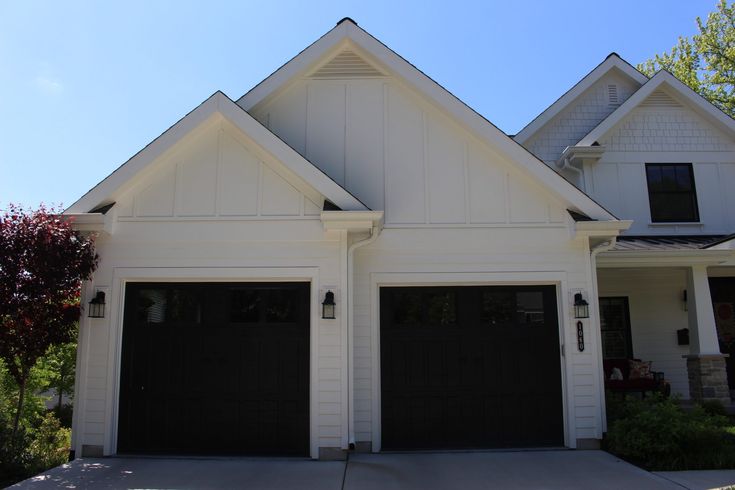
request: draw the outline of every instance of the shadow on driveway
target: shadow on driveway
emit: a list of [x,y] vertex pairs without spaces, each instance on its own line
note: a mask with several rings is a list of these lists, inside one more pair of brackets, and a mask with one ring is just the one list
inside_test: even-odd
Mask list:
[[[353,490],[376,489],[382,490],[485,489],[591,489],[612,490],[706,488],[698,484],[696,478],[706,472],[692,472],[687,482],[675,482],[671,475],[658,475],[647,472],[602,451],[553,450],[549,451],[355,454],[350,455],[349,463],[269,458],[111,458],[77,460],[20,483],[15,487],[32,489],[41,488],[208,488]],[[719,475],[724,478],[735,477],[734,472]]]

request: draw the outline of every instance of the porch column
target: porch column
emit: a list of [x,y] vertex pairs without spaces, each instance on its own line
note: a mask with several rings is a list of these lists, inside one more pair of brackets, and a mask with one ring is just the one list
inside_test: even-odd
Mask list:
[[686,356],[689,382],[690,398],[695,401],[717,400],[729,405],[730,397],[725,362],[725,356],[720,351],[709,286],[706,265],[693,265],[688,269],[687,280],[687,298],[690,338],[690,354]]

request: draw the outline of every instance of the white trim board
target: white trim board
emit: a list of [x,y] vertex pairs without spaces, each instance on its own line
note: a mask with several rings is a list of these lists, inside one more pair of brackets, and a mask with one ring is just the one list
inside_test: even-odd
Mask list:
[[550,191],[569,207],[594,219],[605,220],[616,220],[615,216],[586,194],[567,181],[515,141],[444,88],[350,20],[344,20],[331,30],[239,99],[237,103],[247,111],[251,111],[259,104],[282,90],[291,82],[298,79],[347,42],[355,46],[385,71],[417,92],[425,99],[484,143],[514,162],[522,172]]
[[652,78],[606,118],[602,121],[577,143],[576,146],[590,146],[599,140],[658,88],[664,86],[677,99],[700,114],[717,127],[731,135],[735,134],[735,121],[723,112],[664,69],[655,74]]
[[369,210],[365,205],[262,125],[222,92],[218,91],[164,132],[69,207],[64,214],[86,213],[101,204],[114,202],[118,195],[139,172],[143,172],[161,156],[194,130],[207,123],[213,115],[219,114],[250,138],[266,152],[332,202],[344,210]]
[[372,451],[376,453],[382,450],[382,429],[380,349],[380,287],[419,286],[485,286],[555,285],[557,294],[559,334],[563,424],[564,430],[564,443],[566,447],[576,448],[576,428],[574,422],[574,394],[570,387],[574,367],[570,356],[565,354],[565,328],[571,317],[565,294],[567,290],[567,273],[563,271],[557,272],[533,272],[370,272],[370,297],[372,357],[371,361],[372,391],[371,423],[372,439]]
[[294,282],[310,282],[310,356],[309,445],[311,458],[318,459],[319,455],[318,412],[318,359],[319,355],[318,342],[320,315],[319,302],[319,268],[314,266],[300,267],[246,267],[242,268],[224,267],[214,267],[192,268],[185,267],[139,268],[115,268],[113,272],[112,295],[116,300],[108,312],[110,320],[109,359],[107,377],[107,388],[105,412],[105,427],[103,451],[105,455],[117,454],[118,420],[124,307],[125,285],[129,282]]
[[607,58],[584,77],[568,91],[540,114],[517,134],[513,138],[518,142],[523,145],[546,124],[568,106],[612,69],[616,69],[636,82],[641,86],[648,81],[647,77],[621,58],[615,53],[611,53]]

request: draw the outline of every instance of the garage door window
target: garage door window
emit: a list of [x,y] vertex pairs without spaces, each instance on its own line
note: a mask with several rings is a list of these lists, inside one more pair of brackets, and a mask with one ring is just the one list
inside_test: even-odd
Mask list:
[[138,320],[149,323],[162,323],[165,321],[167,305],[167,290],[163,289],[143,289],[139,291],[138,308]]
[[296,318],[296,308],[294,295],[291,291],[275,290],[270,290],[268,296],[268,304],[266,310],[266,322],[271,323],[293,323]]
[[260,320],[261,300],[261,296],[258,291],[251,289],[230,289],[230,321],[233,323],[256,323]]

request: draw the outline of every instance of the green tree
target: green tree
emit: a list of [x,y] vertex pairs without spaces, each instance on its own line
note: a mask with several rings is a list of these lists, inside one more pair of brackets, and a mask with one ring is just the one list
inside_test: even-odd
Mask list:
[[698,33],[690,37],[679,37],[678,43],[667,53],[659,54],[639,65],[638,69],[650,77],[661,69],[668,71],[729,115],[735,116],[735,4],[728,5],[727,0],[720,0],[715,11],[710,13],[706,20],[696,19]]
[[64,395],[70,398],[73,397],[74,391],[75,364],[76,358],[76,342],[70,342],[51,346],[43,357],[39,359],[33,370],[37,370],[44,383],[43,390],[52,390],[56,398],[56,407],[59,412],[62,407]]

